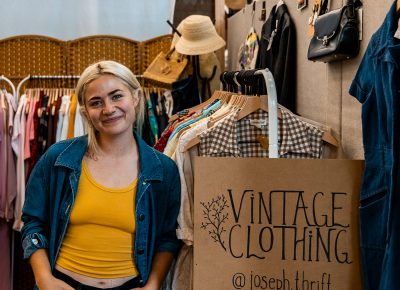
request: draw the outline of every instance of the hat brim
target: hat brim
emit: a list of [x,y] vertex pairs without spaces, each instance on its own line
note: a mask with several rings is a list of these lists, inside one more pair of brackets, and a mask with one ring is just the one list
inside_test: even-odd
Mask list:
[[214,35],[216,36],[211,38],[210,39],[198,41],[189,41],[184,38],[185,37],[180,37],[178,41],[175,46],[176,51],[182,54],[187,55],[200,55],[210,53],[216,51],[225,46],[226,42],[225,44],[225,40],[218,35]]
[[225,0],[225,5],[229,8],[233,10],[240,10],[246,6],[246,1],[242,0]]

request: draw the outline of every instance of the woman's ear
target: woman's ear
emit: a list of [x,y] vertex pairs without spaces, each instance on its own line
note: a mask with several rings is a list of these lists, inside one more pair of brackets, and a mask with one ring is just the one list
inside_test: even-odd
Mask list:
[[143,92],[142,88],[139,88],[135,90],[133,96],[134,102],[134,106],[137,107],[139,103],[141,98],[143,98]]
[[80,113],[83,118],[84,118],[86,122],[90,123],[87,111],[85,111],[87,110],[83,107],[78,108],[80,109]]

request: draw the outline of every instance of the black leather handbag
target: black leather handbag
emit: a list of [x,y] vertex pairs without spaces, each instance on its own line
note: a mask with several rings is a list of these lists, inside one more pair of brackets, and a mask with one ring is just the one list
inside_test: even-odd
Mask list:
[[314,27],[315,32],[310,42],[308,50],[308,59],[313,61],[330,62],[338,61],[353,58],[358,54],[360,48],[359,31],[359,25],[358,14],[356,8],[360,3],[356,4],[353,0],[348,0],[346,5],[339,9],[333,10],[325,14],[318,16],[315,22]]

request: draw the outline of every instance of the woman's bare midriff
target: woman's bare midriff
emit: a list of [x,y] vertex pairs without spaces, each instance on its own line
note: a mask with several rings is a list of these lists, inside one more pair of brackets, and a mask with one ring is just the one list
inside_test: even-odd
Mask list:
[[59,271],[67,275],[77,281],[83,284],[94,287],[101,288],[110,288],[120,286],[126,282],[134,278],[134,276],[123,277],[117,278],[96,278],[90,277],[70,271],[57,265],[54,267]]

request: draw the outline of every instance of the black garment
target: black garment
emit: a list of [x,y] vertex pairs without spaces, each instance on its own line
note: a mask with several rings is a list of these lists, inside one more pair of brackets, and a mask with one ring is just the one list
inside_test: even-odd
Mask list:
[[38,147],[40,154],[43,154],[48,148],[47,140],[48,138],[48,123],[49,117],[47,109],[47,105],[49,100],[49,96],[44,95],[41,99],[41,106],[40,104],[41,115],[39,119],[38,137],[38,141],[39,145]]
[[[269,17],[262,27],[262,31],[259,48],[256,67],[261,69],[268,68],[274,76],[277,92],[278,103],[295,113],[296,109],[296,36],[294,23],[291,19],[286,5],[282,4],[276,10],[276,6],[273,7]],[[264,85],[263,92],[266,95],[266,89]]]
[[[149,117],[149,113],[147,109],[143,111],[145,111],[144,122],[142,128],[142,132],[141,136],[144,141],[150,146],[154,146],[154,145],[156,142],[156,140],[151,128]],[[146,102],[146,106],[147,108],[147,104]]]
[[165,129],[167,127],[169,118],[166,112],[165,102],[165,98],[163,95],[161,96],[154,92],[155,93],[150,93],[150,97],[152,104],[153,109],[157,120],[158,128],[158,136],[161,136],[162,133]]
[[197,85],[197,80],[193,76],[189,76],[188,78],[181,80],[172,83],[172,89],[171,94],[173,98],[174,103],[173,104],[173,109],[172,114],[174,114],[185,109],[187,109],[199,104],[200,103],[198,86]]
[[115,287],[109,288],[100,288],[86,285],[81,283],[77,281],[65,274],[61,272],[56,269],[54,269],[53,274],[54,277],[63,281],[69,285],[70,286],[77,290],[129,290],[133,288],[140,287],[142,287],[142,280],[139,276],[127,281],[123,285]]

